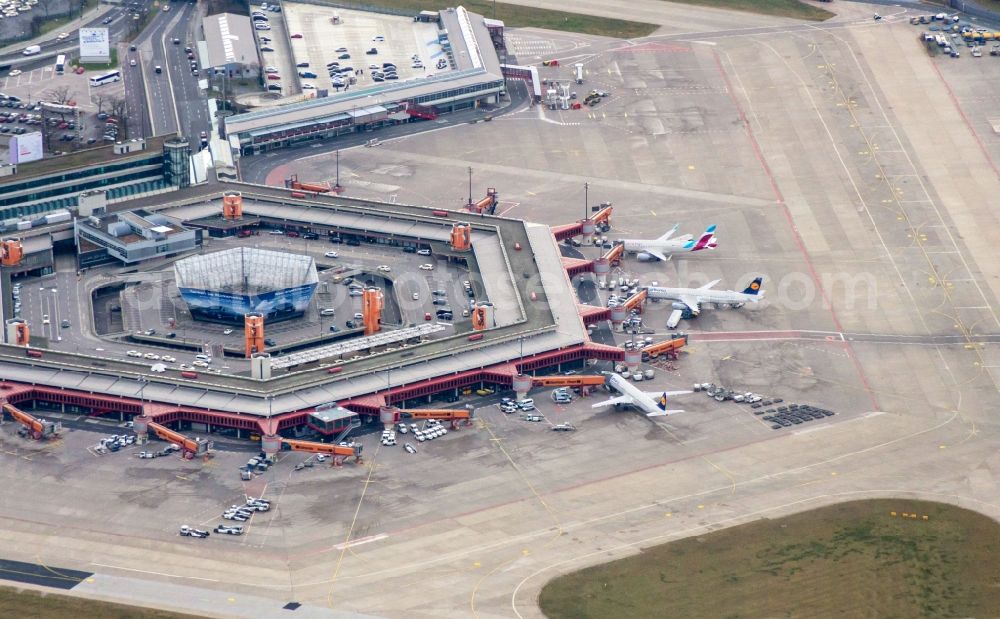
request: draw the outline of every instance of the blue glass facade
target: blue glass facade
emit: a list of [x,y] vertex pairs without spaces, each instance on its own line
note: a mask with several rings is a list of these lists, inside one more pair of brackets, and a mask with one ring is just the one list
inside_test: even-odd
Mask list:
[[222,291],[205,290],[190,288],[179,288],[180,293],[195,318],[206,320],[237,323],[242,324],[246,313],[262,313],[266,321],[273,322],[301,316],[309,305],[316,290],[317,283],[309,283],[301,286],[263,293],[258,295],[235,294]]

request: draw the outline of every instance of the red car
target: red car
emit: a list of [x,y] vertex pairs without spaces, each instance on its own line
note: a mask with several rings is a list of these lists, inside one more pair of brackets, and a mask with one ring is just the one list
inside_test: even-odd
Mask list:
[[292,39],[302,39],[304,35],[297,33],[290,35],[291,40]]
[[293,231],[286,232],[286,236],[293,238],[297,238],[301,235],[297,232]]
[[267,79],[270,80],[280,80],[281,78],[279,74],[275,74],[271,73],[273,74],[267,74]]

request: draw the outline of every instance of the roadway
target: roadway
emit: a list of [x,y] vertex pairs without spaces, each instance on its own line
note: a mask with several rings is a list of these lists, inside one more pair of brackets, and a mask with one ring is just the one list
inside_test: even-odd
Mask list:
[[523,82],[516,80],[510,80],[507,87],[508,99],[501,108],[481,108],[474,110],[465,110],[443,115],[435,120],[397,125],[384,128],[375,133],[365,132],[347,135],[326,142],[311,142],[262,154],[242,158],[239,163],[240,177],[243,182],[258,184],[267,184],[268,175],[279,166],[293,162],[304,157],[332,152],[362,145],[374,137],[383,142],[396,138],[427,132],[457,125],[480,121],[487,115],[497,118],[503,114],[516,111],[527,101],[527,90]]
[[[211,125],[204,96],[198,85],[199,78],[193,75],[184,48],[189,45],[194,46],[193,32],[196,27],[198,12],[195,4],[186,3],[180,5],[173,11],[155,19],[137,41],[141,69],[133,80],[133,89],[130,93],[127,79],[126,90],[130,102],[129,109],[147,109],[150,117],[146,135],[160,135],[179,132],[196,144],[200,131],[207,131]],[[162,74],[155,73],[156,66],[162,67]],[[178,45],[172,42],[175,38],[179,40]]]
[[[26,57],[20,52],[32,42],[26,42],[17,46],[17,51],[0,54],[0,64],[11,64],[23,71],[47,64],[60,53],[73,53],[78,51],[79,47],[78,29],[66,30],[71,36],[61,41],[54,38],[61,32],[57,30],[52,31],[50,39],[36,43],[41,46],[41,53],[37,55]],[[123,8],[115,7],[104,13],[95,14],[94,18],[84,23],[83,27],[108,27],[110,40],[115,41],[123,40],[127,34],[129,20],[128,11]],[[102,23],[106,17],[111,17],[112,21],[108,24]],[[149,4],[143,1],[143,6]]]

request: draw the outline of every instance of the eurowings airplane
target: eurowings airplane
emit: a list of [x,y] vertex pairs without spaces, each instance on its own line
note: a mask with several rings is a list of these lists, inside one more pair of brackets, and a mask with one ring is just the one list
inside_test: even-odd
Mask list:
[[667,260],[674,254],[700,251],[706,249],[715,249],[718,241],[714,235],[717,226],[714,224],[709,226],[697,241],[693,240],[693,236],[688,234],[673,238],[672,237],[679,227],[679,223],[659,238],[650,240],[634,239],[623,239],[625,252],[636,253],[639,261]]
[[764,277],[760,276],[754,279],[742,292],[713,290],[713,287],[721,280],[715,280],[699,288],[674,288],[651,286],[646,288],[648,298],[674,300],[676,309],[684,309],[676,306],[679,304],[686,307],[694,315],[699,315],[702,303],[710,303],[718,305],[728,305],[734,307],[740,307],[748,302],[757,303],[763,295],[761,288]]
[[666,391],[644,392],[623,377],[615,373],[603,372],[607,385],[622,395],[592,405],[592,408],[601,408],[613,405],[630,405],[645,413],[648,417],[663,416],[683,412],[682,409],[667,410],[667,398],[677,395],[688,394],[692,391]]

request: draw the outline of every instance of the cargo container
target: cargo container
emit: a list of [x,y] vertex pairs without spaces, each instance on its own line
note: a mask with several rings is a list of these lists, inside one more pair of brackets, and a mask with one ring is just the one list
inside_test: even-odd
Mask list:
[[472,335],[468,336],[468,341],[478,341],[483,339],[484,335],[483,333],[477,333]]
[[289,194],[294,198],[305,198],[307,194],[297,191],[293,191]]
[[431,215],[438,217],[448,217],[449,215],[448,211],[444,210],[433,210]]
[[39,350],[27,349],[26,352],[26,356],[34,358],[41,358],[43,355],[41,351]]
[[180,375],[184,378],[191,379],[197,379],[198,377],[198,373],[193,371],[182,371]]

